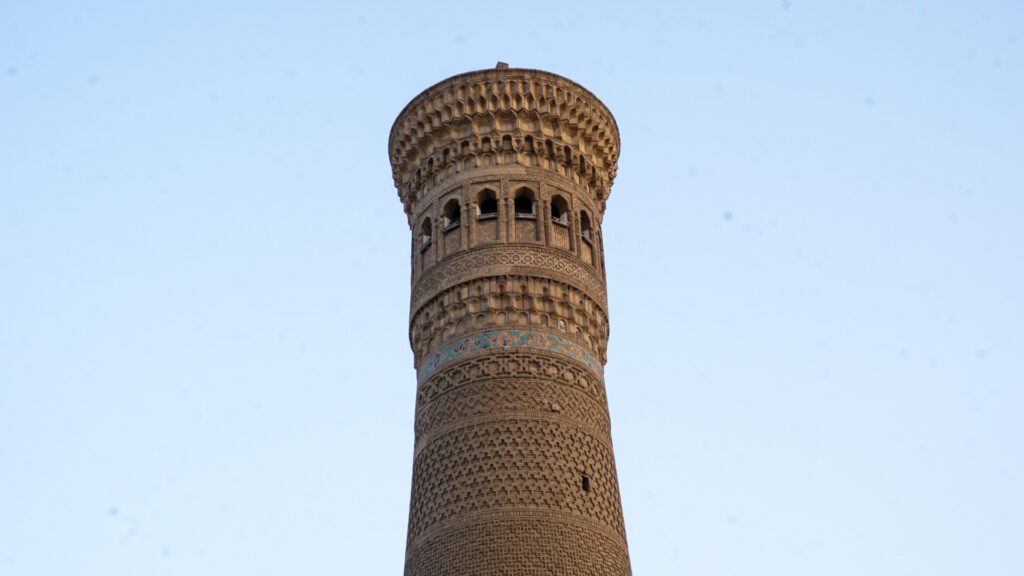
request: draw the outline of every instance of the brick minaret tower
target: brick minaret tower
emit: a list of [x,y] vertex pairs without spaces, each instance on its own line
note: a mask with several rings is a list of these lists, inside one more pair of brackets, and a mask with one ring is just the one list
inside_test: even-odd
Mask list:
[[603,374],[609,330],[601,222],[617,165],[620,141],[614,117],[596,96],[569,79],[543,71],[510,68],[500,62],[496,68],[457,75],[426,89],[406,106],[391,128],[389,150],[394,180],[412,230],[412,279],[410,334],[417,374],[414,466],[405,569],[406,576],[467,576],[514,575],[595,576],[630,574]]

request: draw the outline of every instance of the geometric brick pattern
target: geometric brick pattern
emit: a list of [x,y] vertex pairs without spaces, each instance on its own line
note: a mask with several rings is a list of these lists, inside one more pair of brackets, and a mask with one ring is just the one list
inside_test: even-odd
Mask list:
[[[409,538],[410,542],[436,524],[457,515],[476,511],[515,508],[543,509],[580,515],[610,527],[625,539],[611,447],[585,431],[564,422],[526,416],[517,416],[473,423],[441,436],[421,448],[415,459]],[[583,475],[590,477],[590,491],[580,489]]]
[[427,442],[432,435],[441,433],[465,421],[493,413],[497,406],[504,412],[547,412],[561,415],[580,426],[606,436],[610,433],[610,424],[605,403],[563,382],[543,379],[501,379],[472,380],[466,384],[428,402],[421,402],[416,417],[416,434],[419,442]]
[[603,373],[603,367],[594,356],[582,346],[562,336],[549,333],[511,329],[488,331],[455,340],[441,346],[421,363],[419,369],[419,381],[424,380],[443,365],[481,350],[490,350],[514,348],[532,348],[560,354],[578,361],[598,373]]
[[405,576],[497,576],[501,575],[624,576],[631,573],[616,471],[603,372],[609,331],[601,223],[617,164],[619,140],[614,118],[593,94],[572,81],[547,72],[502,68],[449,77],[415,97],[396,119],[388,142],[393,175],[411,227],[412,278],[409,333],[417,375],[415,436]]
[[595,374],[583,366],[564,357],[556,356],[545,352],[508,350],[498,354],[481,354],[448,366],[443,371],[437,372],[419,386],[417,404],[420,409],[431,404],[440,397],[464,386],[494,378],[510,379],[546,379],[555,385],[566,386],[581,392],[592,400],[607,406],[604,385]]
[[471,574],[513,576],[563,575],[620,576],[630,572],[628,554],[618,540],[585,524],[552,517],[533,518],[525,514],[500,517],[491,517],[485,522],[469,522],[455,526],[442,537],[427,538],[410,558],[405,571],[405,575],[460,576]]
[[562,250],[525,245],[511,249],[507,246],[495,247],[483,247],[473,252],[461,253],[425,273],[413,288],[413,310],[417,309],[426,299],[431,298],[441,284],[448,285],[478,277],[508,274],[510,270],[540,277],[546,276],[573,284],[588,293],[599,303],[603,305],[606,299],[604,281],[594,272],[593,268],[572,257]]
[[503,275],[499,276],[487,276],[460,283],[437,293],[432,299],[415,309],[410,320],[410,340],[418,358],[424,358],[429,351],[438,349],[440,340],[450,341],[476,331],[513,325],[520,329],[531,326],[548,330],[552,328],[577,340],[599,356],[607,346],[608,320],[604,305],[594,300],[572,284],[526,275]]

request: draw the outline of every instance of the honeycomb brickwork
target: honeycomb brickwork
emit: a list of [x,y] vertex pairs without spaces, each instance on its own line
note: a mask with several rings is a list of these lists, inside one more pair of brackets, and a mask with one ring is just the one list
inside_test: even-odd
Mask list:
[[[425,530],[456,515],[485,510],[528,508],[579,515],[604,524],[624,536],[613,457],[610,446],[587,432],[568,423],[531,416],[499,416],[495,420],[471,424],[438,437],[424,447],[416,456],[409,533],[412,542]],[[585,473],[590,479],[590,490],[581,489],[581,476]]]
[[551,73],[499,67],[442,80],[412,100],[395,121],[389,142],[393,176],[411,228],[412,279],[409,326],[418,386],[405,576],[487,576],[510,575],[582,576],[631,574],[603,373],[609,333],[601,225],[618,158],[619,140],[614,118],[596,97],[574,82]]

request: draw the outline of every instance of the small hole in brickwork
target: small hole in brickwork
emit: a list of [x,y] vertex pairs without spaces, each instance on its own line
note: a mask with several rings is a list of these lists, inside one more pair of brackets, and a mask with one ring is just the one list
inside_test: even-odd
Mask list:
[[590,478],[585,474],[582,475],[581,484],[582,489],[585,493],[590,491]]

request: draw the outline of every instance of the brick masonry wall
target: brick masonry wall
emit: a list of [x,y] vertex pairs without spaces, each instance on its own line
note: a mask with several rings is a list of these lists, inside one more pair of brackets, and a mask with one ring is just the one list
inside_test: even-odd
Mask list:
[[[497,69],[457,76],[437,84],[413,100],[396,121],[389,144],[395,180],[414,235],[414,264],[409,333],[418,373],[414,460],[405,572],[407,576],[504,575],[629,575],[630,566],[615,466],[603,373],[608,333],[606,290],[598,240],[605,202],[614,177],[619,143],[613,117],[591,93],[567,79],[536,70]],[[527,187],[536,218],[515,218],[512,199]],[[477,218],[482,190],[498,200],[498,215]],[[441,230],[442,204],[462,214],[457,229]],[[567,225],[551,222],[552,200],[568,204]],[[590,222],[591,243],[581,241],[581,218]],[[433,246],[421,254],[423,229],[433,234]]]

